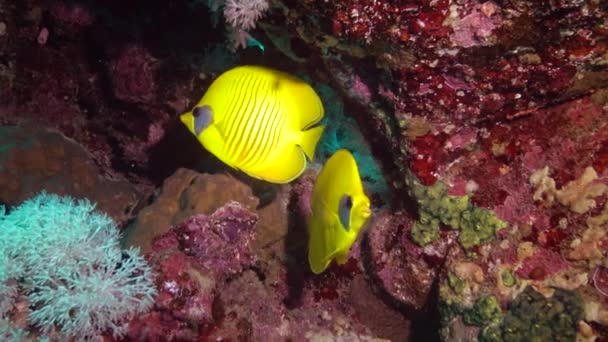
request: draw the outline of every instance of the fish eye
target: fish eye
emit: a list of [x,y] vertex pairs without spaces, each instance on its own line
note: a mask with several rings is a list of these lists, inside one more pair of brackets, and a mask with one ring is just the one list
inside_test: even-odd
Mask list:
[[348,231],[350,230],[350,217],[351,211],[353,204],[351,195],[343,195],[340,200],[338,210],[338,216],[341,223],[345,230]]
[[211,124],[213,120],[213,112],[211,107],[206,105],[199,107],[195,107],[193,111],[194,121],[194,131],[197,136]]
[[203,115],[204,111],[204,107],[195,107],[192,112],[194,117],[196,118],[202,115]]

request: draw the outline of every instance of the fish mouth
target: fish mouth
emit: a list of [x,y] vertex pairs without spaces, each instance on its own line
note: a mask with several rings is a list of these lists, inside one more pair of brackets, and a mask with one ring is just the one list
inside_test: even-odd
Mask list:
[[187,112],[180,115],[180,121],[184,124],[188,126],[190,120],[189,119],[189,114],[191,114],[191,112]]
[[372,214],[372,213],[371,209],[367,208],[363,210],[363,216],[366,217],[366,218],[371,216]]

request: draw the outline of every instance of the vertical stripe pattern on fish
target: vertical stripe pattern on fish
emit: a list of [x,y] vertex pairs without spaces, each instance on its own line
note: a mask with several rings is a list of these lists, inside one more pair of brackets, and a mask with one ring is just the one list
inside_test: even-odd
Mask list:
[[322,102],[311,86],[301,80],[282,72],[264,67],[250,66],[243,66],[229,70],[216,79],[193,110],[182,115],[181,120],[198,139],[204,147],[225,163],[246,173],[253,177],[276,183],[286,183],[296,178],[304,171],[308,160],[313,159],[316,146],[323,132],[324,126],[314,126],[323,118],[324,112]]

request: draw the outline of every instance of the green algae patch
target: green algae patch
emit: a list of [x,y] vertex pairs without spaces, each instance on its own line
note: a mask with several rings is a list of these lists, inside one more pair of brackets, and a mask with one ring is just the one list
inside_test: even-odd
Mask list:
[[411,184],[412,193],[416,199],[419,207],[419,219],[412,228],[411,236],[413,241],[419,245],[424,246],[438,238],[441,224],[460,231],[459,242],[465,249],[491,241],[495,236],[497,231],[506,227],[507,223],[499,219],[492,211],[482,208],[475,207],[471,204],[470,195],[457,197],[448,195],[446,183],[438,182],[431,186],[425,186],[414,180]]
[[507,342],[516,341],[575,341],[578,323],[583,317],[583,305],[577,292],[560,289],[556,289],[551,298],[546,298],[529,286],[511,303],[510,308],[500,325],[491,325],[481,331],[479,337],[480,341],[503,341]]
[[456,298],[442,298],[439,304],[439,312],[441,316],[441,335],[444,340],[450,333],[450,326],[456,318],[460,316],[466,325],[480,327],[478,340],[487,342],[494,341],[506,342],[525,341],[556,341],[565,342],[576,341],[578,322],[583,318],[584,312],[582,302],[577,292],[556,288],[552,297],[546,298],[531,287],[527,287],[524,291],[515,298],[510,304],[507,311],[503,312],[496,298],[491,295],[480,297],[472,307],[463,308]]
[[493,296],[486,296],[478,299],[472,308],[466,309],[463,313],[463,322],[468,325],[483,326],[500,322],[502,318],[503,314],[497,299]]
[[511,287],[517,284],[517,279],[515,275],[511,271],[507,270],[506,270],[501,273],[501,278],[502,282],[505,287]]
[[451,273],[448,273],[447,281],[448,285],[454,293],[458,295],[462,295],[466,286],[466,282],[463,280],[459,278],[453,273],[449,272]]

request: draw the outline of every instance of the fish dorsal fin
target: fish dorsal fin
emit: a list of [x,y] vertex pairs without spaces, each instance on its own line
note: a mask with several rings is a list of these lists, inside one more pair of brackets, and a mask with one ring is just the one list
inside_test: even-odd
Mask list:
[[213,122],[213,111],[211,107],[207,105],[194,108],[193,112],[194,120],[194,128],[196,136],[197,136]]
[[300,79],[285,73],[280,73],[273,86],[278,96],[283,103],[285,112],[290,116],[290,126],[293,130],[300,131],[306,130],[314,126],[321,121],[324,115],[324,108],[321,100],[313,88],[307,83]]
[[350,230],[350,221],[351,211],[353,206],[352,197],[349,195],[344,195],[340,198],[338,212],[339,219],[342,225],[347,232]]

